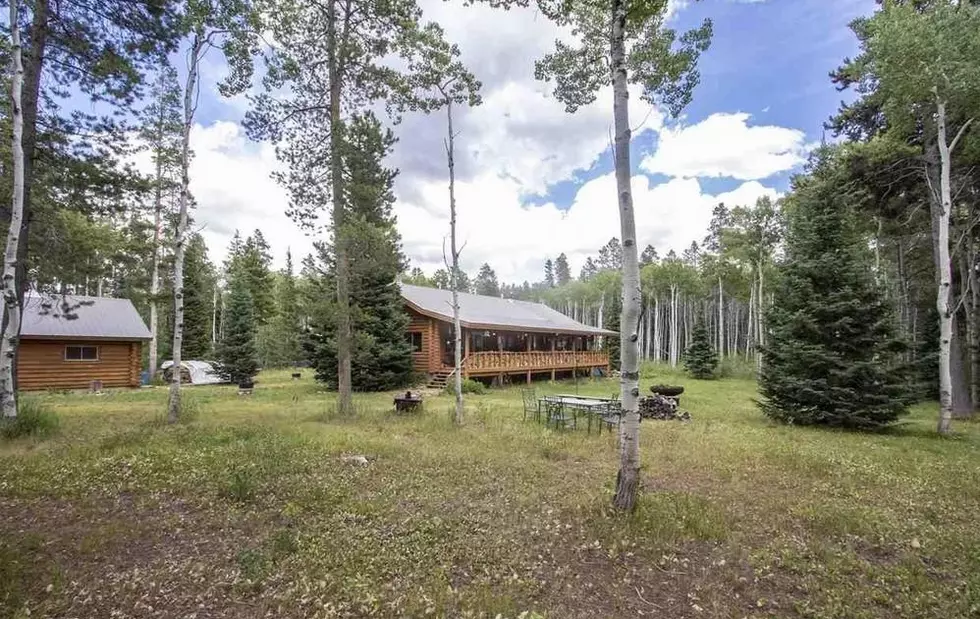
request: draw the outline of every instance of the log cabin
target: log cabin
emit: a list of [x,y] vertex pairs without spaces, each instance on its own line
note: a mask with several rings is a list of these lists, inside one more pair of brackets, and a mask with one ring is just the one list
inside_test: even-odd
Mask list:
[[[561,378],[598,371],[609,374],[609,357],[601,348],[602,338],[618,335],[613,331],[585,325],[542,304],[488,296],[460,293],[459,300],[462,335],[462,370],[464,378],[478,378],[502,383],[514,379],[530,383],[533,378]],[[401,284],[401,294],[411,319],[406,336],[413,348],[413,363],[416,371],[427,374],[432,387],[443,387],[454,370],[454,346],[452,296],[451,291]]]
[[150,332],[129,299],[31,293],[25,297],[17,365],[18,389],[25,390],[65,389],[87,389],[97,384],[103,387],[139,387],[142,361],[142,343],[152,338]]

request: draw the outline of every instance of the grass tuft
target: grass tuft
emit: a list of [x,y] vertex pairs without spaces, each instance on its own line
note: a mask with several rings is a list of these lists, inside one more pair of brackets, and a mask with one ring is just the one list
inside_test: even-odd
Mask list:
[[0,420],[0,436],[9,440],[28,437],[41,438],[46,438],[56,434],[59,428],[59,417],[42,399],[35,397],[20,397],[18,404],[18,415],[13,419]]

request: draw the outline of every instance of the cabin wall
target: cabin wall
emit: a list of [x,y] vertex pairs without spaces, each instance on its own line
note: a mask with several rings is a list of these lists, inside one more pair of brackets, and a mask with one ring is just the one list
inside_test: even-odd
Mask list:
[[[88,389],[94,380],[101,380],[103,387],[138,387],[141,367],[141,342],[117,342],[74,340],[36,340],[26,339],[20,341],[17,368],[18,389],[25,390],[66,389]],[[65,361],[65,347],[70,346],[97,346],[99,350],[99,361]]]
[[440,355],[440,347],[438,327],[438,321],[409,309],[410,322],[408,328],[409,333],[415,332],[422,334],[422,350],[413,354],[413,368],[419,372],[434,372],[441,368]]

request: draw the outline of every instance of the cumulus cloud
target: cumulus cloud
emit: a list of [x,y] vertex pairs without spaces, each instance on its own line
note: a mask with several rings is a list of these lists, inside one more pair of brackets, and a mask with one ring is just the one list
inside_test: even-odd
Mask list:
[[[197,204],[192,211],[193,229],[201,233],[207,243],[210,259],[220,266],[236,228],[244,237],[259,228],[269,243],[276,265],[284,265],[287,249],[291,249],[296,262],[312,249],[312,239],[303,233],[285,214],[288,201],[286,193],[270,176],[278,165],[271,145],[250,142],[241,127],[235,122],[219,121],[207,126],[195,125],[191,133],[191,147],[194,154],[189,171],[191,192]],[[143,150],[134,162],[145,174],[152,171],[149,153]]]
[[[570,208],[563,210],[552,204],[531,207],[522,201],[520,184],[490,175],[457,185],[459,236],[467,244],[461,258],[464,269],[475,272],[484,261],[491,264],[503,281],[536,281],[542,277],[544,260],[565,252],[576,275],[588,255],[592,255],[611,237],[620,235],[614,175],[607,174],[588,181],[580,187]],[[645,175],[637,175],[632,182],[639,245],[653,244],[663,253],[670,249],[680,251],[703,236],[710,220],[712,207],[719,202],[730,204],[752,204],[760,195],[778,197],[778,192],[754,181],[744,183],[730,192],[714,195],[705,193],[697,179],[676,178],[654,186]],[[448,230],[448,216],[422,204],[402,200],[397,206],[399,225],[407,252],[415,265],[429,272],[442,266],[442,241]],[[446,205],[445,187],[434,184],[421,193],[430,203]]]
[[806,154],[805,134],[799,130],[776,126],[749,126],[750,115],[745,113],[715,113],[699,123],[661,130],[656,152],[641,161],[641,168],[646,171],[676,177],[726,177],[742,180],[758,180],[793,169],[804,162]]

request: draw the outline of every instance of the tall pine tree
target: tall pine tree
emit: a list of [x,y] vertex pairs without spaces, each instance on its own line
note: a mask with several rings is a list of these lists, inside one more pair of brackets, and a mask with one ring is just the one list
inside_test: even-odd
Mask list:
[[201,234],[195,234],[189,238],[185,255],[184,288],[184,319],[182,353],[183,358],[193,360],[206,359],[210,357],[212,350],[213,293],[215,281],[214,270],[207,256],[207,248]]
[[561,286],[568,284],[571,280],[571,275],[570,268],[567,257],[565,253],[561,253],[555,261],[554,266],[554,277],[556,285]]
[[787,199],[785,210],[790,216],[785,248],[786,253],[767,318],[770,335],[765,347],[760,378],[763,413],[781,422],[873,429],[888,425],[905,413],[903,377],[890,363],[901,346],[894,336],[893,313],[872,272],[867,243],[855,222],[855,206],[863,197],[841,183],[842,153],[826,148],[817,155],[811,175],[795,179],[792,193]]
[[258,370],[258,360],[255,342],[256,325],[253,313],[253,303],[245,277],[234,277],[231,282],[231,289],[225,311],[222,316],[223,325],[222,336],[216,347],[217,372],[224,379],[234,383],[252,380]]
[[[384,129],[372,114],[354,116],[345,133],[344,163],[347,219],[344,232],[338,236],[343,240],[349,265],[352,332],[351,384],[356,391],[374,391],[401,387],[410,382],[412,375],[411,347],[405,336],[409,320],[395,279],[406,268],[392,209],[394,201],[393,187],[396,171],[384,167],[383,160],[395,141],[390,131]],[[318,286],[322,288],[321,302],[314,312],[314,324],[304,344],[320,380],[335,387],[337,378],[336,309],[334,249],[329,245],[321,243],[318,247]]]
[[496,274],[488,263],[484,263],[481,267],[476,278],[475,283],[476,294],[488,296],[500,296],[500,288]]

